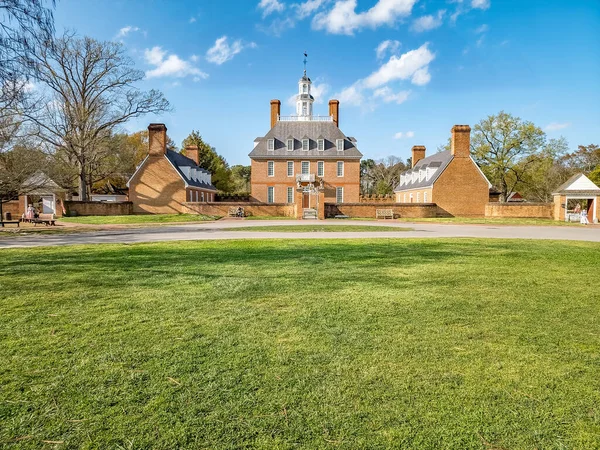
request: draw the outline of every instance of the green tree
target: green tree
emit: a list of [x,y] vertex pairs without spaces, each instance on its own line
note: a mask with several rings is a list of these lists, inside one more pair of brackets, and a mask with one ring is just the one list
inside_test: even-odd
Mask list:
[[524,179],[531,166],[540,158],[545,157],[543,151],[546,140],[545,133],[531,122],[526,121],[502,111],[496,115],[489,116],[475,125],[471,143],[471,153],[474,158],[488,178],[501,192],[500,201],[506,201],[510,195],[524,185]]
[[220,191],[227,193],[233,192],[233,184],[231,178],[231,171],[228,164],[224,158],[217,153],[215,148],[211,146],[203,140],[199,132],[194,130],[182,141],[182,153],[184,148],[189,145],[194,145],[198,147],[199,151],[199,166],[209,171],[212,176],[212,184]]
[[250,182],[251,180],[251,166],[237,165],[231,166],[231,177],[233,188],[235,192],[243,192],[245,193],[250,192],[251,188]]
[[543,202],[552,202],[552,192],[572,175],[572,170],[563,164],[562,159],[568,150],[568,144],[565,138],[561,137],[562,138],[549,140],[542,150],[538,154],[531,156],[520,163],[527,166],[527,170],[523,170],[521,189],[520,189],[524,197],[529,200]]

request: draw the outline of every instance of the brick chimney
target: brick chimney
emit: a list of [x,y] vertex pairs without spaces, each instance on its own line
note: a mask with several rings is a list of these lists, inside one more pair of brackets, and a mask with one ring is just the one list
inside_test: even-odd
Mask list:
[[197,145],[187,145],[185,148],[185,156],[193,160],[198,166],[199,162],[199,150]]
[[271,109],[271,127],[272,129],[277,122],[279,118],[280,114],[281,103],[279,100],[275,99],[270,101]]
[[456,158],[466,158],[470,157],[470,134],[471,128],[467,125],[455,125],[451,131],[451,151],[452,155]]
[[167,140],[166,133],[167,129],[164,124],[157,123],[153,123],[148,126],[149,144],[149,156],[163,156],[166,152],[166,146]]
[[329,115],[333,117],[333,121],[336,126],[339,127],[339,101],[334,99],[333,99],[329,101]]
[[411,160],[412,164],[412,168],[414,168],[417,163],[421,160],[425,158],[426,151],[426,147],[424,146],[413,146],[412,149],[412,155]]

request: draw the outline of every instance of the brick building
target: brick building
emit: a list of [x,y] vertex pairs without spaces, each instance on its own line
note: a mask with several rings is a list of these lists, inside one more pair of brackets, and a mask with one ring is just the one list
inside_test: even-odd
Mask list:
[[401,175],[400,184],[395,188],[396,202],[401,203],[435,203],[442,214],[448,214],[454,216],[485,216],[485,207],[489,200],[489,192],[491,185],[481,170],[470,156],[470,127],[466,125],[456,125],[452,128],[451,149],[425,158],[425,146],[413,146],[412,151],[412,169],[405,172]]
[[147,156],[138,167],[128,182],[129,192],[129,199],[133,204],[133,213],[149,213],[160,214],[185,212],[185,202],[212,202],[216,193],[216,188],[212,185],[210,173],[198,166],[199,158],[199,149],[195,146],[189,146],[184,150],[185,155],[167,149],[167,127],[163,124],[150,124],[148,128],[149,134],[149,151]]
[[355,139],[344,134],[339,127],[339,101],[333,99],[329,103],[329,116],[313,116],[313,97],[311,93],[311,80],[306,75],[306,69],[304,75],[300,80],[296,104],[296,116],[280,116],[281,101],[271,100],[270,130],[266,135],[255,140],[253,149],[249,156],[251,160],[251,196],[253,201],[268,203],[284,203],[296,205],[298,217],[310,212],[323,216],[325,203],[351,203],[359,201],[360,172],[360,160],[362,155],[357,148]]

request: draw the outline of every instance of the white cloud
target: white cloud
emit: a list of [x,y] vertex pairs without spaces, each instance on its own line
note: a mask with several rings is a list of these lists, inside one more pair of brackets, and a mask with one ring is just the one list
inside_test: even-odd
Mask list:
[[376,49],[376,55],[378,60],[383,59],[388,53],[392,55],[397,52],[401,45],[400,41],[394,40],[386,40],[381,42]]
[[489,8],[491,5],[491,1],[489,0],[472,0],[471,3],[471,7],[475,9],[480,9],[484,10]]
[[197,55],[193,54],[190,56],[190,60],[193,62],[197,62],[199,59],[199,57]]
[[190,75],[194,75],[194,81],[198,81],[202,79],[208,78],[208,74],[195,67],[187,61],[181,59],[178,55],[174,54],[168,55],[160,46],[156,46],[151,49],[146,49],[144,55],[146,62],[151,65],[155,66],[155,68],[146,72],[146,77],[150,78],[165,77],[169,76],[181,78]]
[[318,9],[329,0],[308,0],[302,3],[291,5],[296,9],[297,17],[301,20],[309,16],[314,12],[318,10]]
[[475,33],[478,34],[484,33],[488,31],[489,29],[488,25],[487,24],[483,24],[475,30]]
[[408,131],[406,132],[399,132],[394,135],[394,139],[411,138],[415,137],[414,136],[414,132],[412,131]]
[[258,3],[258,8],[263,10],[263,18],[275,12],[280,12],[285,9],[285,5],[277,0],[261,0],[259,4]]
[[338,0],[330,11],[326,12],[322,12],[315,15],[312,22],[312,28],[319,30],[325,30],[330,33],[335,34],[344,34],[351,35],[356,31],[365,27],[376,28],[381,25],[386,25],[391,26],[400,18],[410,15],[413,6],[417,0],[379,0],[375,5],[365,12],[356,13],[357,0]]
[[117,32],[116,38],[122,38],[126,37],[129,33],[139,31],[139,29],[138,27],[130,26],[126,26],[122,28],[121,28],[118,33]]
[[197,21],[196,17],[191,17],[189,20],[190,25],[191,23],[195,23]]
[[428,31],[437,28],[441,26],[443,22],[443,18],[447,10],[441,10],[435,15],[428,15],[420,17],[414,20],[411,28],[413,31],[420,32]]
[[365,86],[369,88],[376,88],[395,80],[405,80],[413,77],[413,82],[420,85],[427,83],[423,83],[424,78],[422,72],[416,77],[417,81],[416,83],[414,77],[416,72],[427,67],[436,57],[428,48],[428,44],[426,43],[416,50],[412,50],[400,56],[393,56],[375,72],[368,76],[364,81]]
[[351,105],[355,106],[359,106],[363,104],[364,98],[361,87],[355,83],[355,84],[344,89],[340,92],[334,96],[343,104]]
[[572,124],[570,123],[560,123],[554,122],[549,124],[545,127],[546,132],[547,131],[556,131],[567,128]]
[[256,44],[254,42],[244,45],[241,40],[237,40],[229,44],[227,35],[216,40],[214,45],[207,51],[206,56],[207,61],[215,64],[220,65],[231,59],[245,48],[256,48]]
[[[407,100],[412,91],[405,90],[395,93],[387,84],[398,80],[409,81],[418,87],[427,84],[432,79],[429,70],[429,64],[435,59],[435,55],[428,48],[427,42],[416,50],[412,50],[400,56],[393,56],[377,70],[364,79],[360,79],[334,96],[342,102],[356,106],[364,104],[366,98],[372,100],[381,100],[387,103],[393,102],[400,104]],[[372,96],[364,92],[369,90],[373,90]]]
[[386,103],[391,103],[393,102],[399,104],[404,103],[408,98],[411,92],[412,91],[401,91],[395,94],[388,86],[376,89],[373,93],[374,98],[380,98]]
[[418,70],[412,75],[411,82],[416,85],[421,86],[425,85],[429,83],[431,79],[431,76],[428,70],[428,66]]

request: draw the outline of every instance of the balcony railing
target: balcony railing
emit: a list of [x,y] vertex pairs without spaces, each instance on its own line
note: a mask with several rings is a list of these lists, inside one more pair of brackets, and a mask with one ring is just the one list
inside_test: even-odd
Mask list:
[[315,182],[315,174],[313,173],[311,174],[297,174],[296,177],[296,182]]
[[291,116],[279,116],[279,121],[284,121],[288,122],[295,121],[303,121],[326,122],[333,122],[333,116],[303,116],[293,115]]

